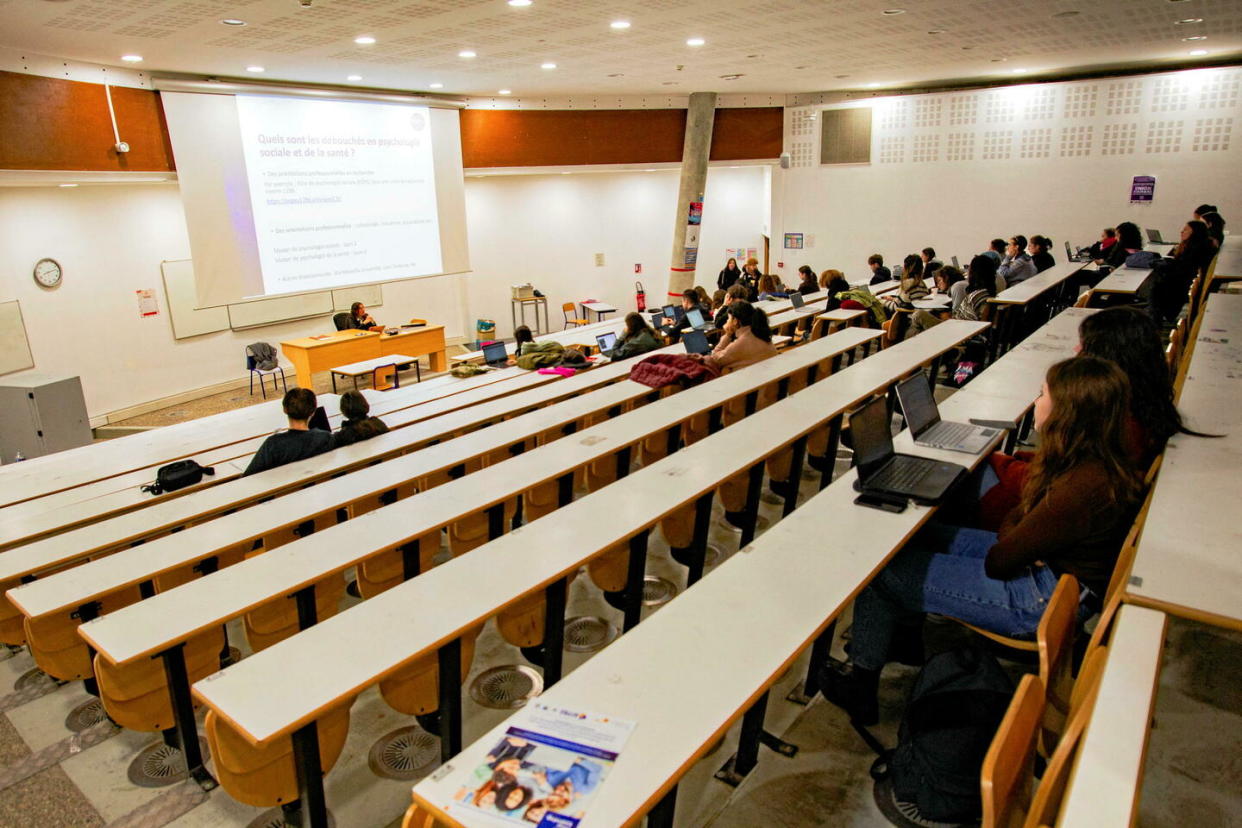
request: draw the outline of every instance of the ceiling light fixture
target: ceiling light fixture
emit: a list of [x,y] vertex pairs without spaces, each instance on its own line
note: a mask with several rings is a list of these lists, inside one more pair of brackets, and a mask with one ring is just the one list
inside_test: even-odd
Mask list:
[[361,75],[353,74],[347,76],[347,80],[352,81],[360,81],[363,79]]
[[376,38],[372,36],[359,36],[354,39],[354,42],[359,45],[372,45],[376,43]]
[[939,35],[945,33],[945,30],[939,29],[934,29],[927,32],[928,35]]
[[508,5],[512,7],[528,7],[532,5],[532,0],[508,0]]
[[631,28],[631,23],[626,20],[617,20],[610,23],[610,27],[615,30],[623,30]]
[[868,88],[877,88],[883,85],[878,82],[872,82],[865,85]]
[[246,71],[253,73],[261,73],[265,71],[265,67],[258,65],[251,65],[246,68]]
[[222,25],[238,27],[246,25],[246,21],[234,18],[227,18],[219,21]]
[[1015,68],[1011,71],[1015,74],[1023,74],[1028,72],[1028,69],[1024,68]]
[[458,58],[469,59],[474,59],[477,55],[475,51],[469,50],[463,50],[458,53]]
[[64,188],[75,188],[79,186],[77,183],[62,183],[57,186]]
[[1192,56],[1202,56],[1208,54],[1207,50],[1203,49],[1198,49],[1188,52]]
[[893,16],[903,14],[907,11],[901,8],[891,8],[889,9],[885,9],[881,11],[881,14],[887,16]]
[[686,46],[697,47],[705,45],[705,39],[697,37],[687,39]]
[[1199,41],[1206,40],[1208,36],[1202,35],[1196,36],[1190,36],[1181,39],[1185,42]]
[[731,81],[739,79],[744,76],[742,73],[733,73],[719,76],[721,80]]
[[1053,18],[1069,18],[1074,17],[1080,15],[1080,12],[1076,10],[1067,10],[1065,11],[1059,12],[1052,15]]
[[439,89],[443,88],[444,84],[440,83],[433,83],[429,84],[429,89]]
[[133,63],[141,62],[143,60],[143,56],[133,54],[122,55],[121,60],[123,61]]
[[553,62],[546,62],[541,65],[541,69],[548,70],[553,70],[557,68],[557,64]]
[[499,91],[498,89],[498,94],[503,95],[509,95],[511,94],[511,90],[507,89],[500,89]]
[[1197,24],[1203,22],[1203,18],[1188,18],[1175,21],[1175,25],[1180,25]]

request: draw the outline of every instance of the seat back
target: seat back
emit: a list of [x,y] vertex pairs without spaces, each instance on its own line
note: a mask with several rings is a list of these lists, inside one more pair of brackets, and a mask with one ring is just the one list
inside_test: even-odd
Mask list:
[[[144,732],[163,731],[176,725],[163,663],[161,658],[142,658],[123,666],[117,666],[97,653],[94,659],[95,675],[98,681],[100,699],[110,718],[124,728]],[[216,672],[220,667],[220,656],[224,643],[223,626],[216,626],[186,642],[183,650],[189,682],[194,683]]]
[[1044,701],[1044,687],[1038,676],[1028,674],[1023,677],[985,757],[981,772],[982,828],[1020,828],[1030,808],[1034,783],[1034,758]]
[[1050,755],[1062,731],[1069,713],[1070,697],[1074,683],[1072,675],[1073,649],[1079,603],[1080,587],[1074,575],[1062,575],[1044,611],[1037,629],[1037,640],[1039,659],[1039,673],[1047,694],[1043,719],[1043,731],[1041,735],[1041,753],[1045,756]]
[[[258,606],[244,616],[244,626],[247,640],[253,651],[258,652],[297,633],[300,628],[296,602],[293,595],[279,597]],[[318,580],[314,585],[317,621],[321,621],[336,614],[345,589],[344,579],[340,572]]]
[[333,323],[337,331],[349,330],[350,326],[351,316],[349,312],[340,312],[333,315]]
[[256,368],[257,360],[252,349],[248,344],[245,348],[246,367],[248,371],[254,371]]
[[[439,710],[439,653],[433,652],[418,657],[404,665],[379,682],[379,692],[393,710],[409,715],[422,715]],[[473,660],[476,641],[482,627],[464,632],[460,637],[461,651],[460,674],[463,682],[468,674]]]

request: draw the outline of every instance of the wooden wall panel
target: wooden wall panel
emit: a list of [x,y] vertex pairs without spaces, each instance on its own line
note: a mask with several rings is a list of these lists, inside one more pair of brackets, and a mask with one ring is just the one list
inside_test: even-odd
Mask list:
[[131,152],[119,156],[113,149],[114,139],[103,85],[8,72],[0,72],[0,168],[25,170],[170,171],[175,169],[157,92],[125,87],[112,87],[113,102],[122,139],[130,144]]
[[777,159],[783,150],[783,130],[784,116],[782,107],[766,107],[762,108],[740,108],[720,109],[716,110],[710,160],[740,160]]

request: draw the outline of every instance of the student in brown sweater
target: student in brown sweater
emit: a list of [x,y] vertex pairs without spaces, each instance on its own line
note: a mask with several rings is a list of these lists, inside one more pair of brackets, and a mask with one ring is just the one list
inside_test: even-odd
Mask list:
[[878,721],[877,686],[899,623],[923,612],[947,615],[1006,636],[1032,637],[1060,575],[1070,573],[1097,596],[1102,596],[1139,498],[1142,477],[1126,445],[1126,422],[1130,408],[1128,379],[1113,362],[1085,355],[1052,366],[1035,409],[1035,423],[1042,439],[1017,507],[996,532],[933,523],[913,539],[859,595],[855,602],[849,667],[830,663],[820,676],[824,697],[847,710],[859,725]]
[[771,341],[772,336],[767,316],[764,311],[743,300],[735,300],[728,306],[729,314],[723,328],[723,334],[714,350],[701,359],[722,371],[742,368],[776,355],[777,350]]

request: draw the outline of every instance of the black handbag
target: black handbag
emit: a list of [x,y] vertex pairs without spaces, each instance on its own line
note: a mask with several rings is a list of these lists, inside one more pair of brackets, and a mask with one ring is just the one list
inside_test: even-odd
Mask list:
[[178,490],[199,483],[205,475],[211,476],[215,474],[214,468],[203,466],[193,460],[187,459],[174,462],[158,468],[155,482],[141,487],[142,491],[157,495]]

